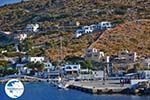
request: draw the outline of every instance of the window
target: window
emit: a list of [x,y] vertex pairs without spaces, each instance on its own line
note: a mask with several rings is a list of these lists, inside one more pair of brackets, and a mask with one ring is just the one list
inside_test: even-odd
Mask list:
[[77,69],[77,66],[72,67],[75,69]]
[[66,69],[73,69],[69,66],[67,66]]

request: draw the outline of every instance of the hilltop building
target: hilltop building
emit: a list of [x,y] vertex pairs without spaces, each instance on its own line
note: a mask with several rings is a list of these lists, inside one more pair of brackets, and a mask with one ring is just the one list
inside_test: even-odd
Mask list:
[[38,32],[39,26],[39,24],[28,24],[25,29],[26,31],[33,32]]
[[75,37],[77,38],[85,34],[94,32],[99,31],[106,30],[112,28],[112,26],[111,22],[106,21],[102,21],[104,22],[101,22],[97,24],[93,24],[88,26],[84,26],[80,28],[75,31]]

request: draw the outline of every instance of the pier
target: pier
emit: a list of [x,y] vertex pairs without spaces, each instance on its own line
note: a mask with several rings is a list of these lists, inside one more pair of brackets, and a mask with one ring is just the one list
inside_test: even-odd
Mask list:
[[81,91],[86,93],[95,94],[128,94],[129,92],[130,84],[123,84],[125,85],[120,84],[119,80],[107,80],[106,82],[105,80],[105,84],[103,81],[84,81],[74,82],[71,84],[70,84],[69,88]]

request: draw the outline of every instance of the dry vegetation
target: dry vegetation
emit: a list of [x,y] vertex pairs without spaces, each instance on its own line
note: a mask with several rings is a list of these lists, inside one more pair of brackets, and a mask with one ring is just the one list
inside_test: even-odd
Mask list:
[[[150,19],[150,0],[30,0],[32,1],[19,3],[14,5],[6,6],[0,8],[0,30],[9,31],[20,29],[24,28],[26,24],[31,23],[39,23],[42,30],[47,30],[51,27],[59,25],[67,29],[68,26],[63,26],[63,23],[69,22],[73,23],[70,31],[63,34],[62,43],[63,41],[63,57],[70,55],[82,56],[86,48],[93,43],[92,46],[100,50],[104,51],[107,55],[114,54],[123,49],[127,49],[131,51],[135,51],[142,55],[146,55],[144,54],[150,55],[150,22],[140,21],[142,22],[134,22],[131,20],[144,19]],[[87,35],[85,35],[78,39],[73,39],[74,34],[74,30],[76,29],[75,25],[76,21],[80,21],[81,25],[86,25],[100,22],[106,20],[111,21],[115,23],[121,23],[120,25],[113,29],[106,31],[101,38],[100,38],[95,42],[96,38],[99,33],[95,33]],[[36,45],[47,44],[49,48],[46,49],[46,56],[50,57],[54,60],[60,58],[60,37],[59,32],[53,33],[49,32],[44,35],[40,35],[32,39],[33,44]]]
[[104,51],[108,54],[114,54],[118,52],[119,51],[127,49],[128,50],[132,51],[136,51],[139,55],[143,55],[145,54],[150,55],[150,20],[148,21],[131,22],[126,22],[113,29],[106,31],[100,39],[95,43],[94,43],[93,47],[97,48]]

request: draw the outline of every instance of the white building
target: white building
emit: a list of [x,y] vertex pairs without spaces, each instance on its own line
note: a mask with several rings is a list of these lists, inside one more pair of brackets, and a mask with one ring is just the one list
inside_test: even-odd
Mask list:
[[55,69],[55,68],[50,61],[46,61],[48,62],[44,62],[44,67],[45,71],[49,73],[50,71]]
[[111,22],[106,21],[102,21],[104,22],[100,22],[99,24],[93,24],[88,26],[84,26],[80,29],[76,30],[76,33],[75,31],[76,38],[77,38],[83,35],[83,34],[95,32],[93,31],[99,31],[108,29],[112,28],[112,26]]
[[100,29],[104,30],[102,29],[108,29],[112,28],[112,26],[111,22],[106,21],[104,21],[100,23],[99,24]]
[[89,26],[83,26],[82,28],[84,31],[84,33],[92,33],[93,32],[93,28]]
[[42,62],[40,63],[44,62],[45,58],[43,57],[29,57],[28,60],[30,62],[34,62],[34,63],[38,62]]
[[141,64],[142,64],[144,68],[149,69],[150,69],[150,58],[144,58],[143,60],[142,58]]
[[64,71],[67,73],[79,73],[80,72],[80,68],[81,68],[80,64],[66,64],[64,67]]
[[92,71],[93,77],[96,79],[103,79],[104,75],[104,71]]
[[118,54],[119,55],[113,56],[110,57],[111,61],[111,62],[118,63],[134,63],[137,59],[137,53],[135,52],[130,52],[127,50],[123,51],[122,51]]
[[93,31],[94,31],[98,30],[98,25],[97,24],[93,24],[91,25],[90,26]]
[[84,30],[80,29],[78,29],[77,31],[76,29],[75,36],[77,38],[83,35],[84,34]]
[[138,71],[138,72],[140,76],[140,78],[145,79],[150,79],[150,70],[146,70],[142,71]]
[[26,30],[32,32],[38,32],[39,24],[28,24],[25,29]]
[[87,48],[84,58],[87,60],[100,61],[101,58],[104,57],[104,52],[99,51],[95,48],[89,48],[88,50]]
[[118,58],[130,61],[135,62],[137,59],[137,53],[135,52],[130,52],[127,50],[123,51],[118,55]]
[[2,54],[7,52],[7,50],[2,50],[1,52]]
[[17,35],[13,38],[19,40],[20,41],[25,40],[27,38],[27,34],[15,34]]

